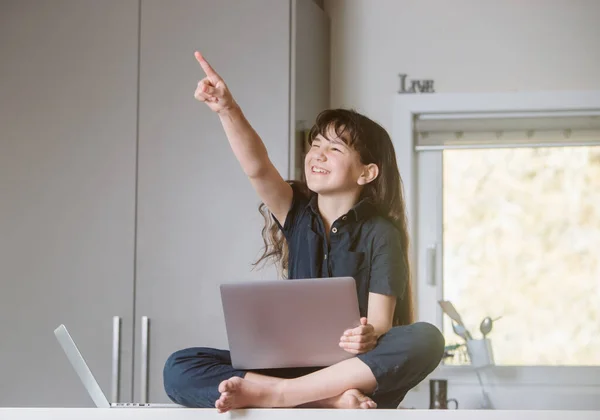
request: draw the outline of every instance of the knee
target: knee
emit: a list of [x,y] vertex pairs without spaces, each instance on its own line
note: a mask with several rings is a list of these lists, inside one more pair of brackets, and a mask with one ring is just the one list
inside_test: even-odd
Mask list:
[[176,372],[180,370],[180,366],[187,360],[195,354],[198,353],[192,349],[183,349],[175,352],[170,355],[167,359],[164,366],[164,372],[171,374]]
[[198,349],[190,348],[176,351],[168,357],[164,365],[163,372],[163,380],[165,392],[174,401],[176,401],[179,389],[185,381],[185,374],[190,360],[192,360],[194,356],[198,354]]
[[176,400],[176,393],[177,385],[180,381],[181,371],[179,367],[181,355],[187,350],[179,350],[170,355],[167,359],[163,368],[163,382],[165,391],[171,400]]
[[432,324],[425,322],[416,322],[410,326],[415,345],[414,350],[417,354],[424,355],[433,359],[432,362],[436,364],[440,362],[444,352],[445,344],[445,338],[439,329]]
[[408,325],[395,327],[387,333],[391,336],[391,342],[402,349],[401,353],[405,356],[412,360],[421,360],[424,362],[431,360],[431,363],[439,363],[443,355],[445,343],[445,339],[439,329],[432,324],[425,322],[418,322]]

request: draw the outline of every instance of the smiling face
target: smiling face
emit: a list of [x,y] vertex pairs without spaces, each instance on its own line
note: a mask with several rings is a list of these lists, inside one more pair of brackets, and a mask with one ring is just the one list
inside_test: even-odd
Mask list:
[[360,190],[362,186],[374,179],[377,174],[377,167],[373,165],[364,165],[361,161],[359,154],[356,150],[346,144],[343,139],[339,138],[332,127],[327,132],[326,136],[319,134],[314,138],[305,159],[305,173],[308,186],[312,191],[321,194],[354,193]]

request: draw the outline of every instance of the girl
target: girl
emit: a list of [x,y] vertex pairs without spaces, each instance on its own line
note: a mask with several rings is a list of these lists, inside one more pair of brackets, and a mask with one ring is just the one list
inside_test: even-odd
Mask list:
[[261,209],[266,221],[263,237],[266,247],[260,260],[274,258],[290,278],[308,278],[350,276],[356,279],[362,325],[341,333],[339,346],[357,356],[325,368],[272,369],[267,371],[243,371],[232,368],[228,351],[205,348],[191,348],[178,351],[169,357],[164,368],[165,391],[174,402],[191,407],[216,407],[219,412],[248,407],[396,408],[409,390],[423,380],[441,361],[445,342],[439,330],[430,324],[413,322],[408,254],[408,238],[400,178],[391,139],[383,128],[364,116],[349,110],[328,110],[320,114],[310,134],[310,148],[305,160],[306,184],[284,181],[271,162],[264,145],[244,116],[222,79],[197,51],[195,56],[207,76],[198,83],[194,96],[217,113],[236,157],[262,201]]

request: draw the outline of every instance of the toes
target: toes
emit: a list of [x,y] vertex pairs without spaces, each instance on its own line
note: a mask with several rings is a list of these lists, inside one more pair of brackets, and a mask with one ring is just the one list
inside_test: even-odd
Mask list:
[[215,404],[215,408],[220,412],[223,412],[224,406],[223,402],[219,399],[220,400],[217,400]]
[[223,393],[219,399],[215,404],[215,408],[216,407],[218,411],[222,413],[227,411],[231,408],[230,399],[230,395],[227,393]]
[[359,403],[366,403],[370,401],[371,401],[371,399],[365,395],[361,393],[357,393],[355,396]]
[[223,381],[219,385],[218,390],[221,394],[218,400],[216,401],[215,406],[217,408],[218,412],[222,413],[230,410],[234,404],[235,396],[235,392],[239,387],[239,378],[230,378],[230,379]]
[[228,379],[224,385],[224,392],[233,391],[233,390],[235,387],[235,383],[233,379]]
[[361,406],[367,409],[373,409],[377,407],[377,404],[373,401],[369,399],[368,401],[365,401],[361,403]]
[[231,394],[228,392],[222,392],[219,398],[215,403],[215,407],[219,409],[227,408],[229,404],[231,398]]
[[358,398],[360,408],[369,409],[378,407],[377,406],[377,404],[369,397],[363,394],[359,394],[361,395]]
[[352,395],[348,400],[348,404],[349,408],[359,408],[361,407],[361,403],[359,399],[356,396]]
[[229,379],[225,380],[220,383],[218,389],[220,393],[228,392],[229,391],[233,391],[236,386],[236,382],[233,377]]
[[227,387],[228,380],[224,380],[219,384],[218,389],[219,392],[222,393],[226,391],[226,387]]

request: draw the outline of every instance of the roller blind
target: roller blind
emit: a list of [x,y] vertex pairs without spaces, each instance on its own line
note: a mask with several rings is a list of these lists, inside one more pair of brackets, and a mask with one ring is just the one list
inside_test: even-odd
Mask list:
[[566,113],[483,113],[461,114],[421,114],[415,116],[415,144],[417,150],[475,147],[515,147],[565,145],[600,145],[600,111],[595,110]]

